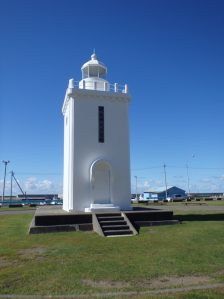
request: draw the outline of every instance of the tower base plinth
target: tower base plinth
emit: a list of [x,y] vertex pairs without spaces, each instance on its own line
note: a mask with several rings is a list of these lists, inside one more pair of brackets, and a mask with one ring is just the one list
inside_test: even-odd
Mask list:
[[119,206],[115,206],[112,204],[91,204],[89,208],[85,208],[85,212],[89,212],[102,213],[119,212],[120,211],[120,207]]

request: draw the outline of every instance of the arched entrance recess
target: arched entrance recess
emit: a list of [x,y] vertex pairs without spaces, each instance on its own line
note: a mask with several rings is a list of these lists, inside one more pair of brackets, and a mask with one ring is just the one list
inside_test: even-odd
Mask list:
[[92,165],[90,171],[91,188],[92,194],[92,203],[95,204],[110,204],[111,202],[111,167],[109,163],[107,161],[103,160],[96,160]]

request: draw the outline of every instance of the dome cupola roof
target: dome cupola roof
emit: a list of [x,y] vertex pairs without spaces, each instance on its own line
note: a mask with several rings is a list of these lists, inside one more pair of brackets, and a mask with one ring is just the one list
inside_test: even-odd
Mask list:
[[107,73],[107,68],[103,63],[98,60],[96,55],[95,50],[94,52],[91,56],[91,60],[90,60],[84,64],[83,65],[81,69],[82,73],[82,77],[83,79],[91,77],[104,78],[106,78],[105,77]]

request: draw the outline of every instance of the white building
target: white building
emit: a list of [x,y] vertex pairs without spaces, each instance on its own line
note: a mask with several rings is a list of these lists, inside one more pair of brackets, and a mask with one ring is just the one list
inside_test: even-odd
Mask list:
[[126,84],[121,90],[117,83],[112,86],[105,78],[107,73],[107,69],[105,65],[97,60],[95,52],[89,61],[82,66],[82,80],[77,83],[71,78],[66,92],[62,110],[64,117],[64,166],[63,199],[63,209],[67,211],[84,211],[89,212],[94,211],[98,212],[104,211],[131,210],[130,171],[129,136],[128,111],[130,98]]

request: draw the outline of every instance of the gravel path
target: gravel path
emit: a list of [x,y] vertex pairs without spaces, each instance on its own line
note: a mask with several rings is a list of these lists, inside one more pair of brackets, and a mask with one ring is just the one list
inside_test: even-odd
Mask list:
[[138,292],[134,291],[126,292],[114,292],[85,294],[81,295],[54,295],[56,296],[50,295],[18,295],[14,294],[10,295],[0,295],[0,298],[5,299],[50,299],[48,298],[55,299],[71,299],[92,298],[103,298],[112,297],[116,298],[117,296],[130,297],[138,296],[143,295],[150,295],[169,294],[182,293],[191,291],[196,290],[202,290],[213,289],[224,288],[224,283],[217,283],[215,284],[202,285],[196,286],[192,286],[180,288],[172,288],[160,289]]

